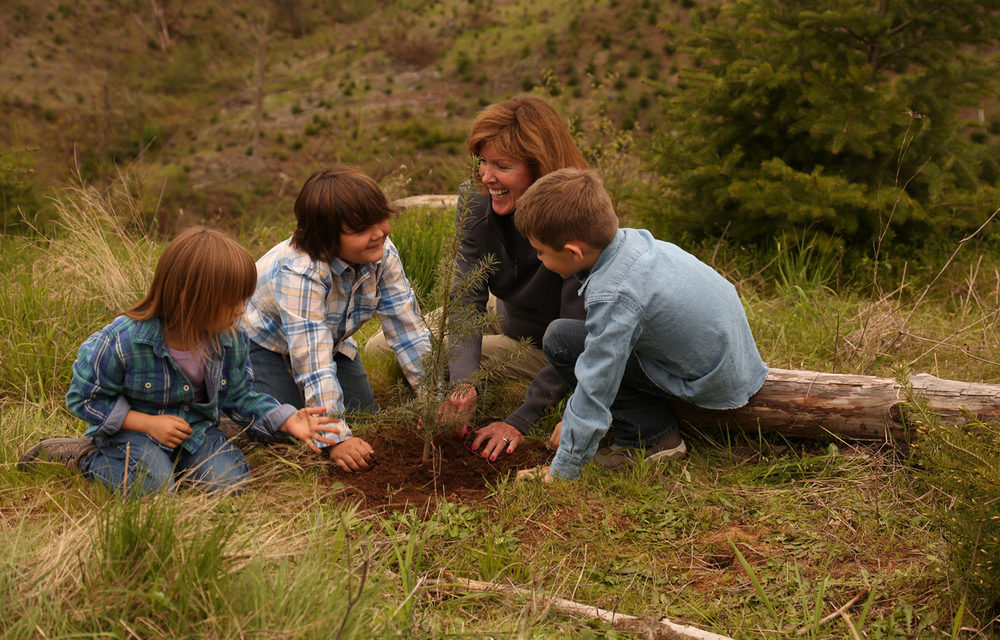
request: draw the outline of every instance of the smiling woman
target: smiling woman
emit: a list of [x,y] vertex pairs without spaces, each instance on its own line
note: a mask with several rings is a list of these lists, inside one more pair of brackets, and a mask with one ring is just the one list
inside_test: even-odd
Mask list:
[[[517,231],[514,222],[518,199],[540,177],[561,168],[588,168],[566,125],[549,103],[535,97],[518,97],[487,107],[476,116],[466,143],[468,153],[479,161],[475,182],[461,185],[455,222],[459,240],[457,288],[486,256],[492,256],[494,267],[481,286],[460,302],[461,307],[483,313],[495,302],[500,322],[499,333],[485,335],[481,332],[466,337],[453,349],[449,369],[450,382],[458,385],[489,359],[520,349],[520,355],[508,363],[505,370],[512,376],[530,382],[521,405],[503,420],[478,430],[471,448],[492,461],[502,454],[514,452],[548,408],[561,400],[568,388],[539,349],[547,324],[560,317],[584,319],[584,310],[577,283],[544,268],[530,242]],[[478,391],[468,384],[450,398],[442,409],[449,413],[457,412],[467,424],[478,402]],[[369,339],[365,351],[376,352],[386,347],[382,332]],[[528,340],[532,346],[522,350],[521,341]]]
[[[510,368],[513,374],[531,381],[521,405],[503,420],[479,429],[472,447],[490,460],[515,450],[548,407],[559,401],[568,389],[540,351],[542,335],[550,322],[561,317],[583,319],[583,303],[577,292],[578,284],[546,269],[539,260],[536,251],[514,226],[518,198],[540,177],[563,167],[587,168],[587,166],[565,123],[548,103],[536,97],[518,97],[487,107],[476,116],[467,139],[467,152],[480,159],[476,185],[464,184],[461,191],[471,197],[460,197],[456,226],[461,237],[459,267],[463,273],[489,254],[496,258],[496,266],[482,287],[464,302],[483,313],[491,296],[497,298],[502,331],[496,335],[472,335],[458,348],[449,368],[452,382],[459,382],[471,374],[486,359],[517,347],[520,340],[528,339],[533,346]],[[471,393],[466,403],[455,403],[458,410],[472,413],[477,394]]]

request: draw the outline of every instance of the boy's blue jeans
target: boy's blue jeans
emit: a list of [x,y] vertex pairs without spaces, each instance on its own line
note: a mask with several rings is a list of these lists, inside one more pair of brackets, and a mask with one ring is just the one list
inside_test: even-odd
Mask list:
[[[254,374],[254,385],[256,390],[270,395],[283,404],[289,404],[299,409],[305,406],[303,394],[294,380],[287,354],[276,353],[251,342],[249,354]],[[361,411],[366,412],[376,412],[378,407],[360,356],[352,360],[339,352],[334,355],[338,381],[342,390],[345,409],[349,412]]]
[[[678,423],[671,404],[674,399],[649,379],[643,371],[635,352],[629,355],[622,380],[610,410],[614,429],[613,440],[615,444],[628,447],[652,447],[678,430]],[[544,335],[542,348],[548,359],[570,387],[575,387],[577,382],[574,371],[577,360],[583,352],[587,333],[584,320],[561,318],[550,323]]]
[[122,429],[109,438],[100,437],[95,441],[98,448],[82,458],[78,464],[85,477],[99,480],[115,493],[131,496],[139,496],[162,491],[173,492],[178,481],[184,481],[210,491],[239,492],[250,476],[249,466],[242,452],[228,440],[227,436],[215,426],[206,430],[204,443],[197,452],[191,453],[180,447],[171,452],[160,447],[156,440],[147,434]]

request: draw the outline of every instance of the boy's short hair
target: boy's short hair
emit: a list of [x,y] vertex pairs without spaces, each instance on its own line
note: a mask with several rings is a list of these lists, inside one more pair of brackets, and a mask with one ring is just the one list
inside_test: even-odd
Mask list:
[[[556,169],[567,167],[587,168],[587,164],[574,141],[567,125],[550,104],[540,98],[528,96],[512,98],[485,108],[476,116],[466,141],[467,151],[473,156],[479,156],[485,143],[491,143],[497,153],[522,161],[528,166],[533,181]],[[477,172],[476,180],[481,188],[480,178]]]
[[192,227],[183,231],[168,243],[155,268],[153,278],[146,296],[124,314],[135,320],[142,321],[157,317],[163,321],[164,330],[175,336],[184,344],[193,345],[200,341],[207,327],[213,322],[220,311],[249,299],[255,290],[256,280],[256,265],[248,251],[225,233],[202,227]]
[[291,238],[291,245],[307,253],[314,260],[331,260],[339,255],[339,234],[360,231],[389,218],[394,212],[381,189],[373,179],[358,169],[344,165],[335,165],[315,172],[305,182],[293,206],[298,225]]
[[514,219],[516,227],[521,234],[555,249],[563,248],[569,241],[582,241],[597,249],[603,249],[613,240],[618,228],[618,219],[612,202],[598,173],[590,169],[565,168],[554,171],[540,178],[519,198]]

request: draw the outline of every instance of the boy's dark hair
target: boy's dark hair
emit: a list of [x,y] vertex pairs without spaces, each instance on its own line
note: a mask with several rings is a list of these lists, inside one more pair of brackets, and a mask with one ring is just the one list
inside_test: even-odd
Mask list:
[[358,169],[344,165],[336,165],[316,171],[306,180],[293,206],[298,225],[291,238],[291,245],[305,252],[314,260],[330,260],[339,256],[339,234],[359,231],[390,218],[394,212],[382,191],[374,180]]
[[192,346],[199,344],[207,328],[217,317],[220,312],[249,299],[253,294],[256,283],[256,269],[254,261],[248,251],[225,233],[201,227],[194,227],[183,231],[167,245],[156,266],[150,287],[145,297],[124,314],[135,320],[143,321],[156,317],[161,318],[165,332],[175,336],[183,345]]
[[[489,141],[497,153],[524,162],[530,170],[532,181],[556,169],[566,167],[586,168],[587,164],[573,140],[568,127],[549,103],[537,97],[529,96],[512,98],[485,108],[476,116],[466,141],[467,149],[471,156],[479,156],[484,145]],[[482,189],[478,173],[475,180]]]
[[594,248],[603,249],[613,240],[618,228],[618,219],[612,202],[598,173],[590,169],[564,168],[552,172],[540,178],[524,192],[518,200],[514,221],[519,232],[526,237],[533,239],[555,249],[562,249],[569,241],[582,241]]

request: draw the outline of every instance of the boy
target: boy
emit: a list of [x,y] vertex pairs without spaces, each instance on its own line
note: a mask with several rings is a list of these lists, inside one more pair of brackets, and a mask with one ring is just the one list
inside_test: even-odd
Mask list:
[[[677,459],[687,453],[670,403],[679,400],[712,409],[740,408],[761,387],[769,372],[758,353],[740,300],[734,287],[710,267],[674,245],[654,239],[646,229],[619,229],[614,207],[596,171],[562,168],[539,179],[522,195],[515,220],[518,230],[528,238],[545,267],[563,277],[580,276],[587,320],[557,319],[548,326],[543,339],[544,354],[574,390],[552,440],[559,447],[545,478],[575,479],[589,459],[613,468],[634,459],[639,450],[649,459]],[[599,441],[614,424],[614,445],[598,450]]]

